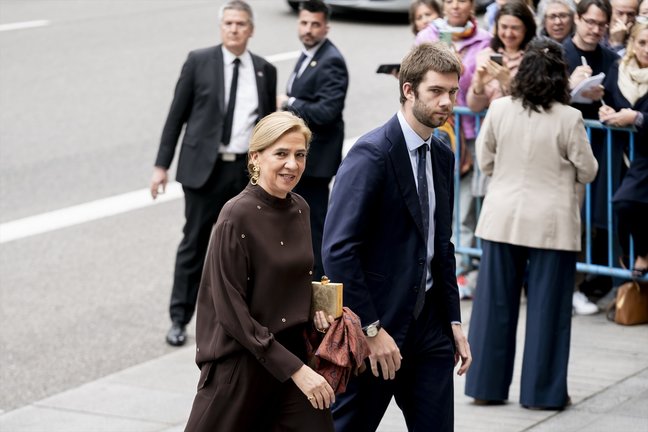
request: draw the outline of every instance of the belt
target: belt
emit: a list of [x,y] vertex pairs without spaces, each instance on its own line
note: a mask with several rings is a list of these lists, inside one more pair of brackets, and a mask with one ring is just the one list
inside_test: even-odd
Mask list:
[[226,162],[231,162],[243,160],[247,158],[247,153],[231,153],[221,152],[223,153],[219,153],[219,159]]

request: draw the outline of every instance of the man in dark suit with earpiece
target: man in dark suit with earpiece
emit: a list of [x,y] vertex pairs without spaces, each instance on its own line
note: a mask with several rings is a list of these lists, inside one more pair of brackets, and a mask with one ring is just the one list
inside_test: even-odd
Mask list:
[[276,110],[276,68],[262,58],[249,52],[246,47],[254,29],[252,9],[242,0],[229,0],[220,10],[221,44],[213,47],[192,51],[186,60],[177,83],[173,100],[163,131],[151,182],[151,194],[154,199],[165,190],[168,179],[167,171],[172,162],[181,130],[185,128],[178,162],[177,179],[182,185],[185,197],[185,217],[184,236],[178,248],[170,306],[171,327],[166,336],[167,343],[173,346],[182,346],[186,340],[185,328],[194,314],[199,284],[211,229],[225,203],[244,189],[248,181],[246,172],[248,144],[254,125],[263,117]]
[[290,110],[305,120],[313,134],[307,158],[306,170],[294,191],[304,197],[310,206],[312,237],[315,260],[314,279],[319,280],[323,274],[321,255],[322,234],[328,205],[329,184],[341,161],[342,149],[344,138],[344,123],[342,115],[348,86],[348,74],[345,61],[341,53],[328,38],[330,8],[320,0],[308,0],[300,3],[298,23],[298,36],[303,45],[303,50],[287,85],[287,94],[278,97],[278,107],[284,110]]

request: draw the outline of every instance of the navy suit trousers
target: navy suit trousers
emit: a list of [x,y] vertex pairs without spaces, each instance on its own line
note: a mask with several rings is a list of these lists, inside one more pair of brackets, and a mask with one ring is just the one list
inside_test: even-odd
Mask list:
[[454,428],[454,395],[453,390],[454,344],[442,330],[442,326],[433,312],[433,302],[428,301],[432,296],[428,292],[424,307],[418,319],[412,322],[401,352],[402,358],[401,369],[397,371],[395,380],[384,380],[381,375],[378,379],[372,374],[370,368],[357,377],[352,377],[345,393],[337,396],[333,411],[336,432],[368,432],[376,430],[393,396],[403,413],[409,431],[432,432],[452,432]]

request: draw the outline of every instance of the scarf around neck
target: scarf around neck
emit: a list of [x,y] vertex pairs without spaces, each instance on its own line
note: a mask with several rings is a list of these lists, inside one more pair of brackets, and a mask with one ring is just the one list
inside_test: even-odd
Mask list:
[[648,68],[640,68],[635,58],[634,58],[627,62],[620,62],[619,71],[618,86],[623,96],[627,99],[630,104],[634,106],[636,102],[648,92]]
[[450,33],[453,38],[466,39],[474,36],[477,31],[478,26],[475,18],[471,17],[465,25],[461,27],[452,26],[448,23],[446,19],[440,18],[434,21],[434,24],[438,29],[440,33]]

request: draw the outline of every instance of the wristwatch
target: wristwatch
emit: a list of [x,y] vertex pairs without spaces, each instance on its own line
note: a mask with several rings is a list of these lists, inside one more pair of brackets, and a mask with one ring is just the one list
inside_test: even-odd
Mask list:
[[367,336],[370,337],[375,337],[378,333],[381,328],[381,324],[379,320],[376,321],[362,328],[363,333]]

